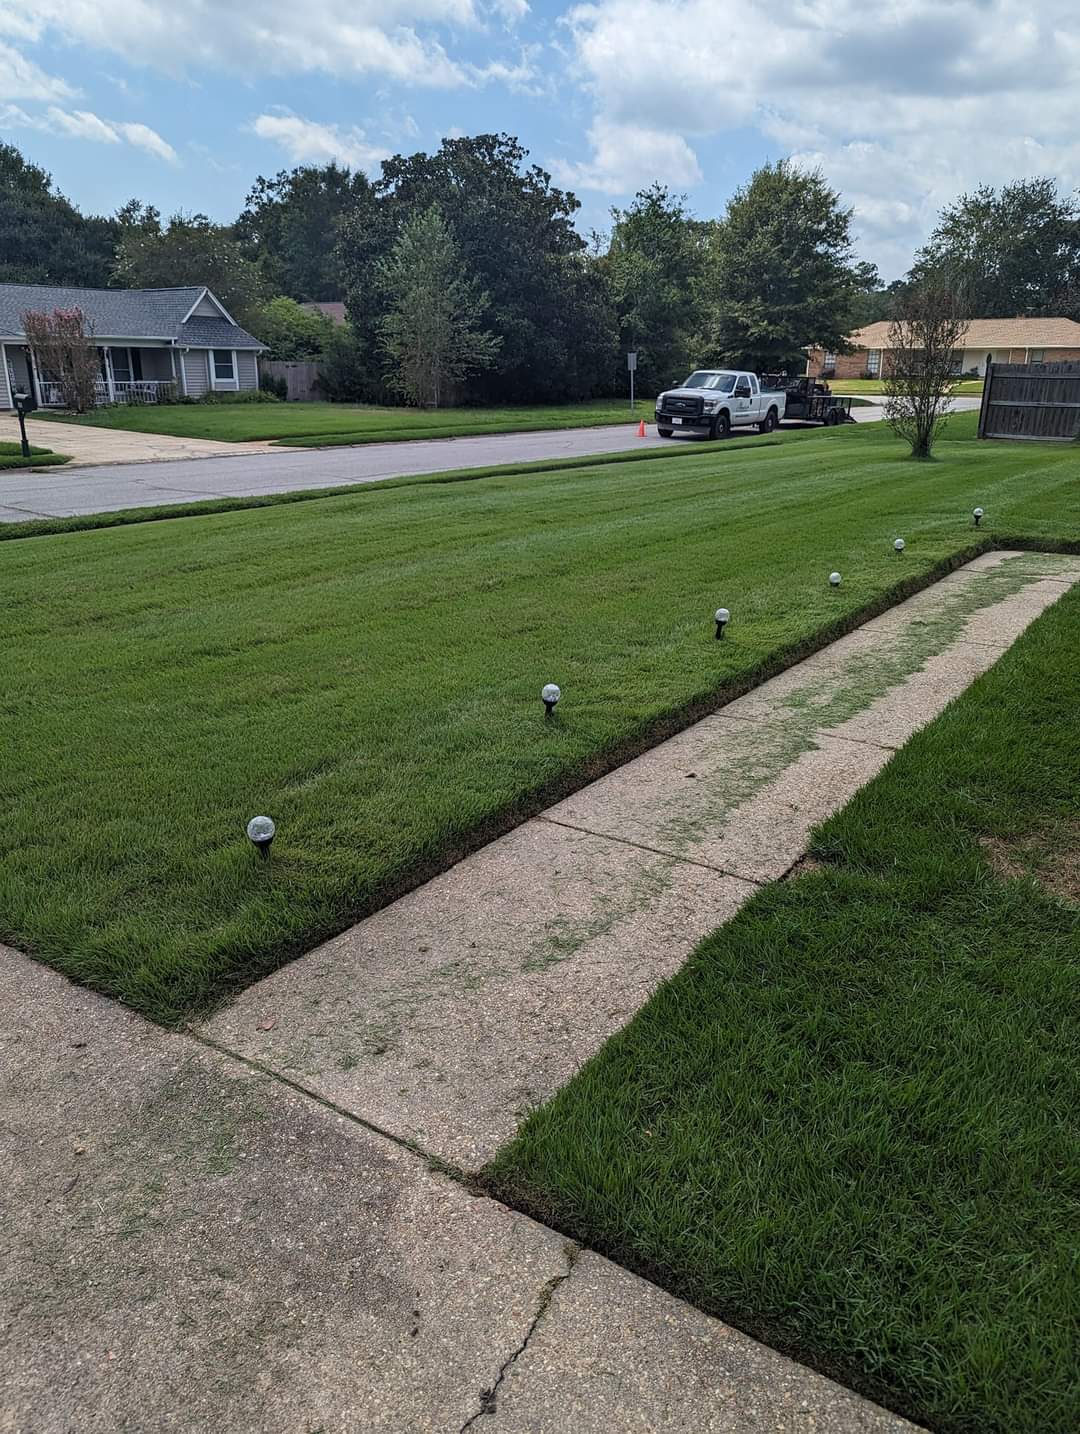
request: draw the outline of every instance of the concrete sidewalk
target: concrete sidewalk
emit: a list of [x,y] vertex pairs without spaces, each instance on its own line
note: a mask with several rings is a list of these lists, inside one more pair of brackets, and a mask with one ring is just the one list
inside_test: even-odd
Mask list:
[[[269,450],[267,442],[239,445],[219,441],[103,428],[31,418],[27,422],[27,437],[32,446],[46,448],[69,455],[75,465],[136,464],[235,456],[239,453]],[[18,442],[20,435],[17,417],[9,412],[0,412],[0,441]]]
[[224,1434],[455,1434],[470,1428],[500,1434],[595,1434],[658,1429],[684,1434],[830,1430],[834,1434],[899,1434],[911,1426],[516,1213],[431,1171],[420,1157],[285,1084],[183,1036],[166,1032],[0,946],[0,1429],[15,1434]]
[[635,1013],[658,983],[676,971],[699,940],[735,913],[764,883],[783,875],[804,852],[810,829],[845,804],[911,735],[996,661],[1029,622],[1080,576],[1080,558],[999,552],[986,555],[575,795],[246,991],[205,1025],[204,1033],[222,1047],[267,1066],[397,1137],[465,1171],[477,1171],[512,1136],[527,1108],[550,1097]]

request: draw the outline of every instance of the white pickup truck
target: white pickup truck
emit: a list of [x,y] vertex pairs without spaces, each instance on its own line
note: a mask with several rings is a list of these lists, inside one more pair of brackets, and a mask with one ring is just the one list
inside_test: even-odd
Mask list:
[[785,415],[786,395],[783,390],[763,389],[754,373],[731,370],[698,370],[691,374],[682,386],[660,393],[656,401],[655,414],[658,433],[663,437],[671,437],[676,433],[702,433],[712,438],[724,438],[735,428],[756,425],[763,434],[774,430]]

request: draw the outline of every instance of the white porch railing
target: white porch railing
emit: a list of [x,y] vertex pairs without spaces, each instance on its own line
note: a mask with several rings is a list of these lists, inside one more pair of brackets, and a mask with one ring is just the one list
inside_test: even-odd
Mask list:
[[[113,401],[124,404],[155,404],[175,396],[176,384],[171,380],[133,380],[129,381],[116,381],[113,386],[115,397]],[[61,383],[51,380],[42,380],[40,384],[42,407],[64,407],[64,402]],[[108,386],[104,380],[98,380],[95,386],[95,403],[106,404],[110,402]]]

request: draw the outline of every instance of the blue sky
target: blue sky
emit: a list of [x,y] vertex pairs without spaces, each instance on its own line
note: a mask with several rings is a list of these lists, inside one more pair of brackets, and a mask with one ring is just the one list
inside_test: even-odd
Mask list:
[[507,129],[582,202],[581,229],[606,228],[609,209],[657,178],[686,195],[694,212],[711,216],[761,161],[786,155],[821,169],[854,210],[859,249],[890,278],[903,271],[941,206],[966,189],[1037,173],[1055,175],[1067,190],[1080,183],[1080,28],[1076,0],[812,0],[601,0],[577,5],[546,0],[223,0],[36,0],[0,11],[0,134],[50,170],[62,190],[86,210],[109,212],[134,195],[165,210],[202,210],[221,220],[235,218],[254,175],[332,157],[375,172],[384,153],[435,147],[443,135]]

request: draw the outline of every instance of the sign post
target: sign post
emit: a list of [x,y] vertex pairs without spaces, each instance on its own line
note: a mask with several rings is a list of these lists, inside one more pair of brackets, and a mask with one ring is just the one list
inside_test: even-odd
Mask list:
[[634,377],[637,365],[637,351],[629,351],[627,354],[627,368],[629,373],[630,391],[630,406],[632,413],[635,407],[634,390]]

